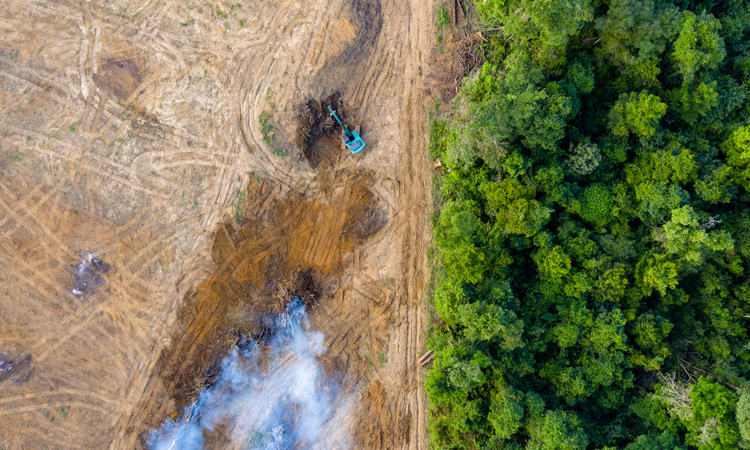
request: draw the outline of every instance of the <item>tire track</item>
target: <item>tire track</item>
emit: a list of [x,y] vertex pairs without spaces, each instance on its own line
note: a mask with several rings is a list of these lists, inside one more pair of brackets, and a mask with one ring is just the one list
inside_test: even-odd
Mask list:
[[[35,343],[38,376],[28,383],[39,396],[27,397],[24,385],[9,393],[15,407],[28,408],[23,425],[11,414],[3,415],[14,431],[6,437],[17,449],[41,441],[78,448],[137,448],[138,411],[148,402],[157,361],[177,320],[175,310],[185,290],[202,276],[201,265],[209,266],[210,233],[223,214],[228,213],[250,170],[264,171],[281,186],[258,202],[260,215],[294,186],[307,186],[313,196],[312,173],[292,161],[273,155],[263,141],[258,116],[266,107],[266,89],[275,89],[281,130],[289,129],[286,109],[317,88],[313,78],[334,54],[348,52],[335,21],[348,17],[344,0],[305,2],[243,2],[238,18],[248,19],[241,30],[233,30],[205,14],[190,27],[179,27],[186,6],[170,0],[131,2],[116,0],[107,4],[32,4],[28,16],[39,24],[52,24],[56,15],[62,23],[34,49],[44,49],[50,73],[32,64],[24,52],[9,76],[20,76],[37,84],[13,80],[22,89],[6,97],[5,111],[16,111],[12,120],[4,114],[0,127],[43,142],[29,154],[24,174],[13,167],[0,182],[0,235],[17,225],[6,237],[29,235],[38,249],[33,259],[9,244],[0,241],[0,268],[9,270],[7,291],[24,295],[22,300],[10,302],[20,318],[35,308],[56,319],[55,327],[2,327],[22,343]],[[414,183],[423,131],[417,128],[406,133],[401,123],[385,135],[385,114],[424,99],[408,95],[416,87],[402,78],[416,78],[414,27],[404,28],[406,13],[411,21],[431,20],[398,2],[382,2],[382,15],[389,18],[356,76],[335,81],[350,88],[347,101],[358,99],[363,103],[351,109],[374,125],[369,152],[344,163],[365,166],[388,151],[400,156],[409,147],[414,159],[376,169],[407,185],[399,193],[394,185],[383,192],[391,223],[373,239],[379,245],[402,244],[421,235],[420,198],[426,192],[408,193]],[[358,269],[356,277],[341,281],[341,302],[363,302],[358,321],[331,338],[342,348],[351,345],[350,339],[363,336],[370,359],[384,348],[388,324],[369,322],[368,316],[400,317],[408,323],[403,350],[411,353],[420,344],[418,311],[419,283],[399,284],[397,300],[385,299],[373,285],[383,281]],[[97,243],[114,267],[106,295],[79,304],[61,289],[56,273],[70,263],[71,250],[85,242]],[[121,102],[96,86],[91,76],[99,62],[98,44],[103,55],[142,55],[149,71],[130,97]],[[280,225],[292,233],[312,234],[303,251],[311,258],[330,264],[337,258],[332,249],[344,219],[332,213],[329,223],[317,225],[293,209]],[[419,397],[411,387],[403,401],[392,406],[419,427]],[[163,122],[167,130],[134,130],[132,120],[147,111]],[[134,136],[126,149],[138,148],[137,156],[115,158],[113,142],[131,132]],[[213,84],[194,90],[189,75],[206,67],[212,71]],[[421,382],[418,372],[388,385],[389,395]],[[414,243],[403,256],[404,264],[419,264],[424,247]],[[36,165],[40,160],[63,167],[59,177],[41,175]],[[281,239],[269,239],[255,249],[259,258],[281,247]],[[191,119],[180,116],[179,104],[189,105],[202,129],[185,127]],[[76,119],[92,126],[73,135],[64,129]],[[393,113],[403,120],[419,119],[420,108],[416,106],[405,113]],[[109,210],[125,211],[124,201],[135,201],[134,212],[104,217]],[[54,411],[58,407],[72,408],[77,420],[66,420]],[[47,108],[51,118],[26,120],[28,113]],[[68,360],[92,372],[86,377],[64,366]],[[389,380],[389,366],[373,368],[374,377]],[[378,146],[379,135],[396,137],[393,143]],[[401,278],[424,277],[423,271],[402,272]],[[82,80],[88,84],[88,95],[77,97]],[[36,409],[53,408],[54,423],[44,414]],[[391,354],[393,365],[409,365],[413,355],[400,362]],[[341,202],[349,201],[355,193],[345,188]],[[408,1],[416,10],[427,11],[430,6]],[[21,143],[15,138],[2,141],[13,149]],[[81,44],[80,23],[87,31],[86,44]],[[403,233],[415,235],[394,241],[389,236]],[[195,211],[178,205],[196,200]],[[0,47],[16,38],[11,29]],[[357,364],[357,357],[346,353],[347,364]],[[84,389],[99,397],[75,396]],[[404,301],[416,304],[406,309],[396,307]],[[95,367],[92,361],[104,361],[108,367]],[[10,3],[13,18],[20,7]],[[256,154],[247,153],[245,145],[255,147]],[[360,252],[345,256],[360,261]],[[21,193],[7,196],[6,187]],[[74,208],[82,211],[79,217],[71,217]],[[88,403],[101,409],[78,407]],[[73,233],[71,223],[82,224]],[[90,144],[101,137],[103,145]]]

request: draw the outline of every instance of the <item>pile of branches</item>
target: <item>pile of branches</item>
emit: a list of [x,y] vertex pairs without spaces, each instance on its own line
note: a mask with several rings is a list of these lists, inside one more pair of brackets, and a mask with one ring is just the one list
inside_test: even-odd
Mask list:
[[298,299],[308,308],[312,306],[320,295],[322,290],[316,274],[312,269],[306,269],[302,271],[295,272],[285,277],[276,284],[276,290],[275,295],[279,302],[282,311],[291,300]]
[[328,111],[328,106],[338,111],[338,94],[333,94],[320,101],[312,99],[301,105],[298,115],[299,119],[295,141],[296,145],[308,160],[313,161],[314,157],[310,151],[313,143],[320,137],[330,135],[337,131],[339,127],[337,123],[330,115]]

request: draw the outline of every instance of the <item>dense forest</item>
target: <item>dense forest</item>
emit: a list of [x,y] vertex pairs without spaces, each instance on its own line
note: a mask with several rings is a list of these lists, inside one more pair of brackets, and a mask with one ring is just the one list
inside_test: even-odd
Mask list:
[[426,383],[430,406],[430,443],[434,449],[593,450],[668,450],[750,448],[750,276],[750,1],[526,0],[475,0],[486,63],[467,77],[447,113],[437,114],[431,126],[431,150],[443,165],[434,187],[438,205],[434,219],[433,292],[434,323],[428,343],[436,353]]

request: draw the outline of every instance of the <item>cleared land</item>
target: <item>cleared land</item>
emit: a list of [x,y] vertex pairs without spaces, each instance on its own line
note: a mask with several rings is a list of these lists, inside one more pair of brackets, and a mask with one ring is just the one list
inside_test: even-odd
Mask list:
[[[321,294],[310,316],[312,327],[326,334],[326,365],[357,398],[351,436],[360,448],[425,448],[426,408],[419,365],[425,322],[423,306],[430,197],[425,128],[428,99],[423,89],[434,40],[432,4],[419,1],[250,1],[232,5],[168,1],[114,2],[1,2],[4,17],[0,27],[0,353],[16,364],[0,381],[0,445],[15,450],[35,447],[132,449],[142,445],[142,435],[178,409],[217,357],[232,343],[232,317],[274,307],[273,284],[294,283],[296,274],[312,269]],[[325,136],[313,139],[306,154],[298,145],[297,134],[307,101],[327,98],[338,93],[346,121],[361,124],[368,149],[353,158]],[[110,267],[79,265],[90,251]],[[83,290],[79,280],[93,280]]]

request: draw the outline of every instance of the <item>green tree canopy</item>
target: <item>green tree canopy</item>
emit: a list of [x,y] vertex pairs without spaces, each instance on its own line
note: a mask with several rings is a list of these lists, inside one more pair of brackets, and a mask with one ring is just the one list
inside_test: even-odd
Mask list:
[[590,441],[580,425],[580,421],[574,414],[563,411],[556,410],[554,411],[547,411],[541,418],[537,419],[530,425],[529,430],[530,438],[525,450],[584,450]]
[[667,104],[660,101],[658,96],[642,91],[637,93],[633,92],[621,95],[609,113],[610,127],[614,135],[619,136],[626,136],[631,133],[637,136],[644,137],[650,137],[655,133],[659,120],[666,112],[667,108]]
[[676,62],[677,69],[686,83],[691,83],[695,77],[697,72],[703,69],[715,69],[724,59],[726,52],[723,40],[719,33],[721,22],[711,15],[704,13],[699,16],[690,11],[684,11],[683,16],[683,22],[677,39],[674,44],[674,51],[672,55]]
[[450,106],[435,112],[430,129],[430,151],[443,162],[435,172],[432,265],[429,348],[435,351],[425,384],[430,404],[430,446],[436,449],[511,450],[689,450],[750,448],[750,351],[750,125],[750,1],[636,0],[476,0],[474,52],[486,60],[467,74]]

